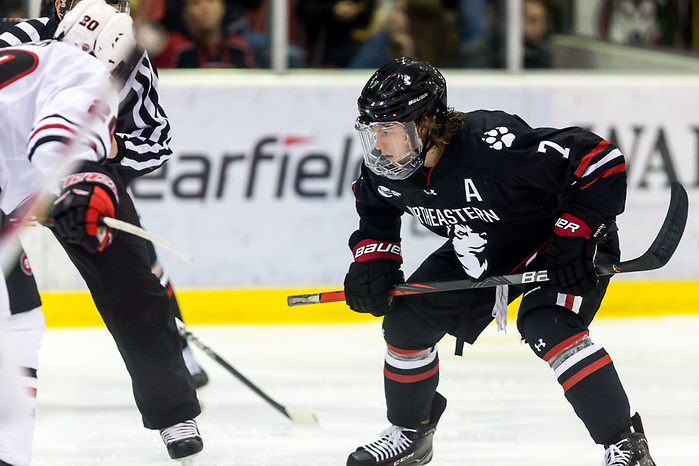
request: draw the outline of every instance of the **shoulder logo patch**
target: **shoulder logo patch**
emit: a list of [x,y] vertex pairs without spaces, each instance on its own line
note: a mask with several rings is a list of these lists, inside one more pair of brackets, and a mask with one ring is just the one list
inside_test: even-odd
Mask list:
[[490,148],[496,150],[500,150],[506,147],[510,147],[515,139],[515,136],[511,133],[510,133],[508,128],[501,126],[488,131],[484,133],[484,137],[482,139]]

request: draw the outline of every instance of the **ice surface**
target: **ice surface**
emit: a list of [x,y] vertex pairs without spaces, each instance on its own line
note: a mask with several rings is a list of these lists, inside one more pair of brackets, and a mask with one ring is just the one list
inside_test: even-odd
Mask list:
[[[279,403],[289,407],[310,407],[321,422],[317,428],[296,426],[197,348],[192,351],[210,376],[210,384],[199,392],[204,413],[197,419],[206,447],[193,463],[198,466],[212,465],[344,465],[348,454],[360,445],[375,440],[385,426],[382,376],[384,346],[378,320],[374,323],[325,325],[192,326],[193,333]],[[602,448],[594,444],[566,401],[550,369],[521,343],[512,324],[507,335],[490,326],[473,347],[466,347],[462,358],[453,355],[454,341],[450,336],[440,343],[441,381],[439,390],[449,401],[435,437],[433,466],[589,466],[601,463]],[[169,459],[157,432],[144,429],[132,398],[129,378],[108,332],[103,328],[48,330],[43,342],[40,359],[37,423],[33,464],[37,466],[120,465],[178,465]],[[696,466],[699,435],[699,345],[697,339],[699,316],[671,316],[661,318],[596,320],[591,329],[591,338],[605,347],[611,355],[635,409],[642,414],[653,457],[660,466]]]

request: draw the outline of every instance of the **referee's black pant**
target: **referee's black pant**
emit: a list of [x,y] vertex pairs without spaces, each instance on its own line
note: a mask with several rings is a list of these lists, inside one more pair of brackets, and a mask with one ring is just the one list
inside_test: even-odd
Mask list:
[[[112,243],[101,252],[93,253],[88,252],[80,246],[59,241],[87,284],[99,313],[114,339],[131,378],[135,402],[142,416],[144,427],[151,429],[161,429],[195,417],[201,412],[193,383],[182,356],[182,346],[170,307],[167,291],[152,272],[145,239],[121,232],[114,232]],[[109,171],[118,187],[119,203],[116,212],[116,218],[139,226],[137,211],[118,174]]]

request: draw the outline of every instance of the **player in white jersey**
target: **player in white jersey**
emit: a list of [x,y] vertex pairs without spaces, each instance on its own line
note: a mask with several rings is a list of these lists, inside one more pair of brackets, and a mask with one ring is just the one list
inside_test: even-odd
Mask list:
[[[64,43],[47,41],[0,51],[0,114],[3,120],[12,123],[0,125],[0,198],[0,209],[10,217],[24,203],[29,201],[59,175],[56,171],[65,159],[95,163],[107,157],[111,144],[110,122],[115,121],[118,102],[116,91],[110,86],[108,70],[92,57]],[[2,305],[4,337],[3,342],[4,369],[10,372],[14,366],[36,371],[38,367],[38,349],[43,331],[43,317],[39,309],[10,316],[4,278],[1,290],[3,296]],[[28,379],[22,395],[24,402],[13,409],[5,405],[8,416],[0,416],[0,461],[13,465],[25,465],[30,463],[35,399],[35,381],[20,374],[20,380]],[[85,136],[85,144],[78,144],[68,153],[69,142],[78,134]],[[66,63],[71,63],[75,70],[70,76],[62,74]],[[103,113],[97,117],[89,113],[90,107]],[[10,226],[9,218],[5,217],[5,225]]]
[[[117,145],[116,153],[109,161],[119,175],[115,182],[128,186],[132,180],[158,169],[168,160],[172,153],[170,146],[171,135],[169,121],[160,104],[157,73],[147,54],[144,50],[137,66],[132,70],[119,94],[119,110],[114,137]],[[61,19],[69,11],[78,4],[80,0],[42,0],[41,17],[19,22],[0,35],[0,48],[52,38]],[[8,287],[12,304],[12,313],[18,313],[39,306],[40,299],[33,276],[20,273],[20,265],[18,263],[8,279]],[[160,279],[162,284],[168,291],[171,309],[176,318],[184,320],[169,276],[159,261],[152,243],[146,242],[152,270]],[[208,375],[199,365],[189,347],[186,338],[181,338],[182,352],[196,387],[200,388],[208,383]],[[105,0],[121,12],[129,12],[129,0]],[[133,223],[140,221],[134,207],[133,212],[125,212],[123,220]],[[122,248],[117,240],[116,247]]]
[[[101,269],[114,267],[124,275],[120,283],[87,283],[107,294],[123,292],[137,280],[151,300],[127,315],[101,313],[121,352],[133,381],[134,393],[145,427],[159,430],[172,459],[187,460],[202,450],[203,446],[194,418],[201,412],[191,377],[181,356],[179,337],[169,310],[167,294],[151,271],[145,244],[137,238],[129,240],[135,252],[119,264],[106,252],[112,235],[108,228],[99,225],[99,217],[118,217],[124,203],[129,204],[130,199],[114,180],[117,174],[103,163],[115,149],[112,144],[119,98],[109,78],[128,70],[134,44],[130,17],[106,5],[103,0],[85,0],[58,26],[57,37],[77,47],[53,40],[0,49],[0,119],[8,124],[0,126],[0,207],[3,213],[4,233],[12,232],[13,216],[21,217],[36,194],[51,186],[62,173],[56,170],[66,159],[78,163],[63,180],[48,219],[57,237],[74,261],[85,261],[102,277]],[[38,346],[43,332],[43,317],[39,308],[11,316],[8,299],[0,299],[0,317],[11,349],[0,354],[0,375],[15,365],[34,371],[33,384],[36,380]],[[0,401],[0,465],[22,466],[30,463],[35,386],[23,395],[28,402],[12,407]],[[0,396],[6,393],[8,378],[0,379]],[[0,296],[7,296],[2,286]]]

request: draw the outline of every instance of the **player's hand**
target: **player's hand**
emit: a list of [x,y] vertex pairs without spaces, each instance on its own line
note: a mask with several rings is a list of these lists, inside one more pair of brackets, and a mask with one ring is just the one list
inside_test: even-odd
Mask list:
[[68,243],[78,244],[90,252],[102,251],[111,241],[112,232],[110,228],[99,224],[99,217],[114,217],[118,199],[115,185],[112,179],[104,173],[96,172],[81,172],[65,177],[61,194],[55,201],[47,223],[53,228],[57,236]]
[[377,317],[383,316],[391,309],[391,298],[388,293],[392,286],[404,282],[404,276],[400,268],[402,261],[401,252],[399,243],[368,239],[362,231],[356,231],[350,239],[350,247],[353,251],[355,261],[350,266],[344,282],[345,301],[352,310],[363,313],[369,313]]
[[395,261],[387,259],[381,259],[368,262],[355,262],[351,264],[344,282],[345,301],[354,312],[369,313],[377,317],[383,316],[389,311],[392,297],[387,294],[392,286],[404,282],[404,276],[400,268],[400,264]]
[[593,212],[578,206],[571,206],[558,220],[554,228],[554,234],[550,242],[547,258],[548,277],[553,285],[563,293],[579,296],[587,294],[595,290],[599,280],[594,268],[594,260],[598,243],[602,240],[608,229],[603,219]]

